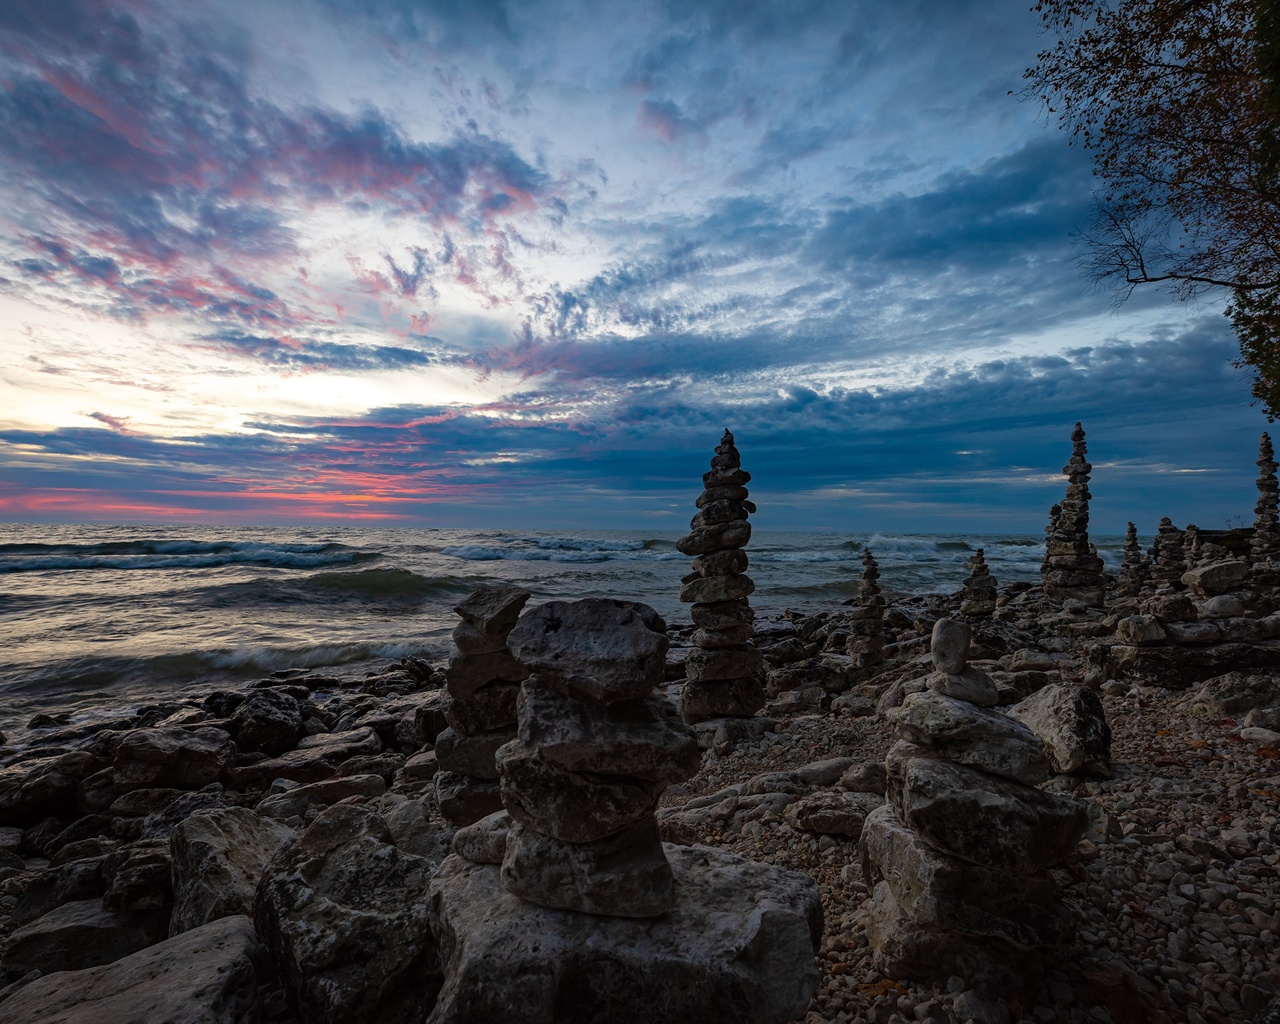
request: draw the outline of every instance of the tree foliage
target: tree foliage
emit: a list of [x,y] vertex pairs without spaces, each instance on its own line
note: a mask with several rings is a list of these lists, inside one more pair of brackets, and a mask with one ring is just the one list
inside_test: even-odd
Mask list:
[[1241,362],[1254,370],[1254,394],[1273,417],[1280,409],[1280,164],[1280,0],[1043,0],[1035,5],[1051,41],[1027,71],[1028,93],[1043,101],[1076,143],[1091,151],[1100,183],[1097,222],[1086,238],[1085,267],[1096,281],[1116,286],[1122,299],[1141,283],[1164,282],[1182,299],[1208,288],[1227,288],[1233,295],[1228,313],[1241,341]]

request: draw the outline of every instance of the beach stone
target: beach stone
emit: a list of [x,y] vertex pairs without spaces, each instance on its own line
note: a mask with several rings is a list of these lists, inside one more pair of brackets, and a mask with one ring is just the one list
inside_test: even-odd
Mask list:
[[907,695],[900,707],[886,711],[886,716],[899,737],[930,749],[948,759],[1029,785],[1037,785],[1050,777],[1049,764],[1041,738],[1027,724],[1000,713],[930,691]]
[[222,775],[227,786],[238,791],[259,790],[277,779],[283,779],[300,783],[314,782],[333,776],[343,759],[332,747],[319,747],[310,749],[290,751],[277,758],[271,758],[248,765],[227,768]]
[[748,498],[749,492],[744,486],[730,486],[707,487],[695,501],[696,507],[701,508],[712,502],[721,500],[744,501]]
[[469,625],[482,634],[489,636],[506,635],[515,624],[530,595],[528,591],[513,585],[491,584],[476,588],[464,600],[454,607],[454,611]]
[[700,511],[692,517],[690,525],[692,530],[696,530],[734,521],[745,520],[749,514],[742,502],[724,499],[719,501],[709,502],[700,507]]
[[443,816],[452,824],[460,827],[474,822],[490,814],[503,809],[498,778],[482,779],[440,769],[435,776],[437,802]]
[[722,716],[751,717],[765,705],[764,683],[759,677],[721,680],[690,680],[684,685],[679,698],[680,710],[686,721],[694,722]]
[[920,748],[901,743],[891,750],[886,762],[888,776],[887,795],[901,822],[922,835],[934,848],[978,865],[1020,873],[1031,873],[1065,858],[1085,831],[1087,816],[1083,807],[1074,800],[1049,794],[969,767],[930,757],[913,756]]
[[1245,612],[1245,606],[1240,597],[1234,594],[1222,594],[1209,598],[1200,605],[1200,615],[1206,619],[1222,619],[1243,616]]
[[697,576],[682,586],[679,597],[680,601],[687,603],[716,603],[747,598],[755,589],[754,583],[748,575],[725,575],[723,576]]
[[313,809],[328,806],[353,797],[375,798],[386,792],[387,787],[384,779],[379,775],[367,774],[333,778],[314,783],[299,785],[282,793],[265,796],[254,808],[258,815],[284,821],[296,816],[304,817]]
[[995,706],[1000,700],[999,688],[993,679],[984,672],[971,666],[966,666],[960,673],[950,674],[936,671],[926,677],[925,684],[929,690],[944,696],[986,707]]
[[1280,704],[1280,679],[1273,673],[1255,673],[1232,671],[1207,679],[1198,687],[1193,699],[1194,705],[1204,708],[1215,717],[1238,717],[1255,708],[1269,707]]
[[882,805],[866,815],[859,849],[864,880],[873,886],[883,878],[904,914],[915,924],[957,931],[966,935],[998,938],[1019,949],[1030,950],[1064,941],[1071,933],[1067,921],[1054,912],[1054,881],[1045,873],[1016,877],[940,853],[904,824],[890,805]]
[[17,928],[41,917],[60,906],[75,901],[99,899],[106,890],[107,883],[104,871],[106,854],[95,857],[76,860],[40,872],[18,897],[9,917],[9,926]]
[[75,812],[79,783],[107,767],[107,762],[87,752],[77,751],[46,758],[35,758],[0,769],[0,825],[29,825],[48,816],[69,817]]
[[197,789],[217,780],[231,755],[231,737],[224,731],[210,726],[191,730],[176,728],[139,729],[127,733],[116,750],[114,764],[114,784],[121,792],[160,786],[185,789]]
[[567,695],[599,704],[644,698],[662,681],[668,644],[663,620],[647,605],[602,598],[590,598],[575,602],[554,601],[525,612],[509,636],[509,644],[517,658],[548,685]]
[[501,865],[505,855],[507,833],[512,819],[505,809],[489,815],[472,824],[457,830],[452,841],[452,853],[473,863]]
[[521,684],[518,735],[524,747],[539,752],[545,759],[570,771],[615,774],[671,784],[693,776],[699,768],[700,756],[693,731],[681,720],[678,709],[664,696],[652,695],[642,700],[616,702],[601,708],[558,693],[535,675]]
[[953,675],[960,674],[964,669],[968,660],[972,631],[968,624],[960,620],[944,618],[936,622],[932,631],[930,652],[933,665],[938,672]]
[[1163,643],[1167,638],[1165,630],[1155,616],[1147,614],[1136,614],[1120,619],[1116,626],[1116,637],[1123,644],[1144,645]]
[[688,639],[691,646],[701,648],[720,648],[739,647],[750,642],[754,635],[753,625],[746,624],[716,630],[701,628],[696,629]]
[[499,774],[494,760],[497,749],[512,738],[514,731],[511,727],[473,735],[461,735],[452,727],[441,732],[436,741],[435,752],[440,769],[480,779],[496,779]]
[[763,677],[765,669],[763,656],[758,649],[749,646],[740,648],[717,648],[707,649],[691,648],[686,655],[685,663],[687,678],[694,681]]
[[92,898],[65,903],[13,931],[4,945],[1,959],[9,973],[23,973],[35,969],[47,973],[55,971],[75,971],[112,962],[162,940],[167,934],[168,909],[141,911],[112,911],[104,909],[100,899]]
[[451,636],[459,654],[466,656],[492,654],[506,649],[506,631],[493,634],[486,633],[464,620],[457,623],[452,631]]
[[555,910],[527,903],[503,889],[497,868],[452,857],[445,861],[432,884],[431,919],[442,946],[446,976],[432,1024],[562,1024],[567,1021],[634,1021],[641,1006],[646,1024],[748,1024],[752,1022],[779,1024],[801,1017],[820,981],[814,958],[823,927],[817,884],[803,874],[749,861],[717,848],[667,846],[665,850],[681,896],[669,912],[638,927],[633,921]]
[[524,747],[518,739],[501,747],[497,754],[503,804],[513,819],[564,843],[590,843],[631,828],[652,814],[667,783],[647,781],[620,774],[577,773],[551,763]]
[[732,548],[700,555],[692,560],[691,571],[700,577],[737,575],[745,573],[748,567],[748,555],[739,548]]
[[135,789],[122,794],[110,804],[109,813],[116,817],[144,817],[164,810],[188,791],[180,789],[164,788]]
[[237,747],[243,751],[256,751],[276,756],[294,748],[303,735],[303,722],[300,703],[293,697],[274,689],[254,691],[230,716]]
[[375,755],[361,755],[350,759],[339,765],[338,774],[344,777],[374,774],[389,782],[403,768],[407,760],[403,754],[389,751]]
[[466,697],[451,697],[444,705],[444,715],[448,725],[458,733],[466,735],[508,728],[516,723],[516,704],[521,684],[497,682],[485,685]]
[[438,951],[426,919],[428,883],[436,864],[398,849],[385,822],[370,808],[343,803],[324,810],[310,827],[276,854],[260,881],[255,900],[256,929],[277,966],[285,993],[297,1016],[311,1024],[416,1024],[426,1018],[439,987]]
[[739,468],[715,468],[703,474],[702,479],[704,487],[708,490],[713,488],[735,486],[744,486],[751,481],[751,474]]
[[115,852],[104,862],[104,874],[108,882],[102,901],[104,909],[118,911],[137,911],[166,909],[172,904],[171,863],[167,839],[145,841]]
[[749,542],[751,534],[751,524],[744,519],[695,528],[676,542],[676,549],[684,554],[692,556],[707,554],[724,549],[741,548]]
[[123,1024],[127,1022],[152,1022],[170,1024],[238,1024],[257,1019],[260,1011],[258,966],[262,964],[262,953],[250,919],[239,916],[220,920],[130,954],[107,965],[72,971],[53,971],[24,986],[19,997],[9,997],[1,1011],[7,1024]]
[[1008,711],[1010,718],[1025,725],[1042,741],[1056,772],[1066,774],[1083,774],[1107,778],[1111,776],[1110,760],[1111,734],[1101,699],[1091,690],[1073,684],[1053,684],[1029,696]]
[[646,918],[658,916],[671,909],[674,899],[673,877],[651,815],[628,831],[589,843],[563,842],[514,820],[509,829],[501,871],[502,883],[507,891],[540,906],[615,917]]
[[1228,593],[1239,590],[1248,578],[1250,567],[1247,562],[1232,559],[1213,563],[1198,565],[1182,574],[1181,582],[1199,596],[1209,596]]
[[881,796],[847,791],[840,789],[824,789],[801,797],[788,805],[784,814],[785,818],[793,827],[806,831],[831,835],[838,835],[854,841],[859,840],[867,814],[884,802]]
[[509,649],[504,649],[484,655],[458,655],[452,658],[445,673],[445,686],[448,694],[455,698],[466,698],[481,688],[495,682],[519,683],[528,675],[528,670]]
[[296,830],[242,807],[224,807],[196,813],[176,825],[169,836],[174,901],[168,934],[175,936],[221,918],[252,913],[256,887],[270,859],[283,845],[296,837]]
[[226,802],[224,787],[219,783],[211,783],[200,790],[184,794],[160,810],[145,817],[139,838],[144,839],[168,838],[173,828],[192,814],[204,810],[225,806]]
[[726,629],[743,625],[750,626],[754,620],[754,613],[746,600],[694,604],[690,609],[691,620],[697,626],[707,629]]

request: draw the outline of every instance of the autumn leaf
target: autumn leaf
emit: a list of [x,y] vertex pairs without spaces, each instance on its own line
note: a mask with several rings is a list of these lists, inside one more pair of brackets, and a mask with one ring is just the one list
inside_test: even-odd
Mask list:
[[856,986],[857,990],[865,995],[871,1000],[882,995],[906,995],[908,990],[898,982],[889,979],[885,979],[877,982],[863,983]]
[[1262,758],[1270,760],[1280,760],[1280,752],[1276,748],[1268,747],[1264,747],[1255,751],[1256,755]]

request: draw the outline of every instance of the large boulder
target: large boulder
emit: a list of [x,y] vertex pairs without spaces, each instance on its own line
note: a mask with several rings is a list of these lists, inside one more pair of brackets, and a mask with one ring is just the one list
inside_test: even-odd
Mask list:
[[261,879],[254,903],[258,932],[277,965],[287,998],[300,1018],[311,1024],[418,1024],[431,1009],[440,983],[438,951],[427,922],[427,888],[435,865],[428,859],[399,850],[384,820],[371,808],[341,803],[322,812],[307,830],[277,853]]
[[69,970],[73,971],[109,963],[162,940],[167,934],[168,910],[130,911],[105,910],[100,899],[88,899],[65,903],[13,932],[5,944],[0,960],[11,974],[38,969],[44,972]]
[[1192,699],[1192,703],[1203,708],[1209,713],[1218,717],[1239,717],[1256,708],[1264,708],[1280,705],[1280,677],[1273,672],[1261,673],[1251,673],[1232,671],[1208,679],[1202,683]]
[[1042,741],[1055,771],[1066,774],[1082,774],[1110,778],[1110,759],[1111,733],[1101,700],[1094,691],[1075,685],[1054,684],[1034,693],[1009,710],[1009,718],[1025,725]]
[[221,920],[131,954],[109,964],[78,971],[55,971],[40,977],[0,1004],[0,1016],[9,1024],[107,1024],[111,1022],[165,1022],[169,1024],[241,1024],[258,1018],[259,1006],[257,966],[263,959],[250,919],[240,916]]
[[0,769],[0,826],[30,825],[48,816],[68,816],[75,813],[80,782],[107,767],[107,762],[87,752],[75,751],[52,757],[31,759]]
[[669,914],[644,922],[550,909],[530,904],[504,890],[496,865],[473,863],[455,855],[444,862],[431,886],[431,919],[445,957],[445,984],[429,1024],[566,1024],[643,1019],[650,1024],[737,1024],[793,1021],[803,1014],[819,981],[813,957],[823,928],[817,883],[803,874],[745,860],[718,848],[667,846],[665,852],[677,879],[679,899]]
[[231,720],[238,748],[243,751],[261,752],[276,756],[294,748],[303,735],[303,721],[301,707],[297,699],[278,690],[264,689],[255,692],[234,711]]
[[114,765],[114,785],[120,792],[161,786],[185,789],[197,789],[217,780],[231,755],[231,738],[225,731],[210,726],[197,729],[169,728],[138,729],[127,734],[116,750]]
[[221,918],[252,913],[255,892],[260,879],[272,856],[287,842],[296,837],[295,830],[246,808],[226,807],[206,811],[193,815],[174,827],[169,836],[174,900],[168,934],[174,936]]

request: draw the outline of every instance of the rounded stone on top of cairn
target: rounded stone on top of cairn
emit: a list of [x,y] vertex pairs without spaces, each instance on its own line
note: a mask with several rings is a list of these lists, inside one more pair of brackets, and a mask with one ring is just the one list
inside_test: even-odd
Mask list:
[[668,643],[663,621],[652,608],[639,603],[593,598],[574,602],[556,601],[532,609],[522,617],[509,638],[513,652],[532,673],[520,688],[517,737],[497,750],[502,800],[511,819],[500,876],[507,891],[540,906],[610,916],[641,918],[662,915],[674,905],[674,878],[660,841],[653,811],[667,786],[693,776],[700,763],[695,734],[667,699],[652,692],[662,680]]
[[764,704],[764,659],[750,641],[753,635],[753,613],[748,601],[755,585],[746,572],[748,561],[744,548],[752,532],[746,517],[757,510],[746,489],[751,475],[743,469],[732,433],[726,429],[711,461],[710,470],[703,475],[704,490],[695,503],[700,510],[691,520],[690,532],[676,543],[677,550],[694,557],[691,572],[682,578],[680,601],[691,604],[691,618],[696,627],[686,659],[686,682],[679,702],[687,721],[753,716]]
[[862,559],[864,565],[860,578],[859,592],[855,604],[849,613],[849,623],[850,635],[845,646],[855,669],[869,669],[882,664],[884,657],[883,652],[885,639],[883,619],[886,602],[877,583],[880,575],[877,562],[869,548],[864,548]]
[[1135,598],[1140,595],[1149,578],[1150,564],[1143,552],[1138,541],[1136,527],[1133,522],[1127,522],[1123,562],[1118,575],[1118,589],[1123,596]]
[[1055,600],[1077,599],[1096,607],[1102,605],[1105,597],[1106,581],[1101,560],[1090,543],[1088,532],[1090,492],[1088,486],[1092,466],[1087,460],[1085,432],[1078,422],[1072,434],[1073,450],[1068,464],[1062,471],[1068,478],[1068,487],[1057,516],[1051,520],[1043,572],[1044,595]]
[[960,614],[972,617],[985,617],[993,614],[996,606],[997,588],[997,580],[990,572],[985,560],[984,548],[978,547],[968,562],[968,576],[964,582]]
[[520,682],[529,674],[508,649],[507,640],[530,593],[513,585],[486,585],[475,590],[453,610],[461,617],[452,634],[457,650],[445,674],[447,699],[443,710],[449,726],[437,736],[435,747],[439,769],[434,780],[441,814],[456,827],[466,826],[502,808],[495,757],[496,749],[515,735],[516,705]]
[[1271,438],[1265,431],[1260,437],[1258,465],[1259,473],[1256,483],[1259,495],[1255,508],[1254,528],[1250,543],[1250,558],[1254,565],[1274,565],[1280,562],[1280,483],[1277,479],[1277,464]]

